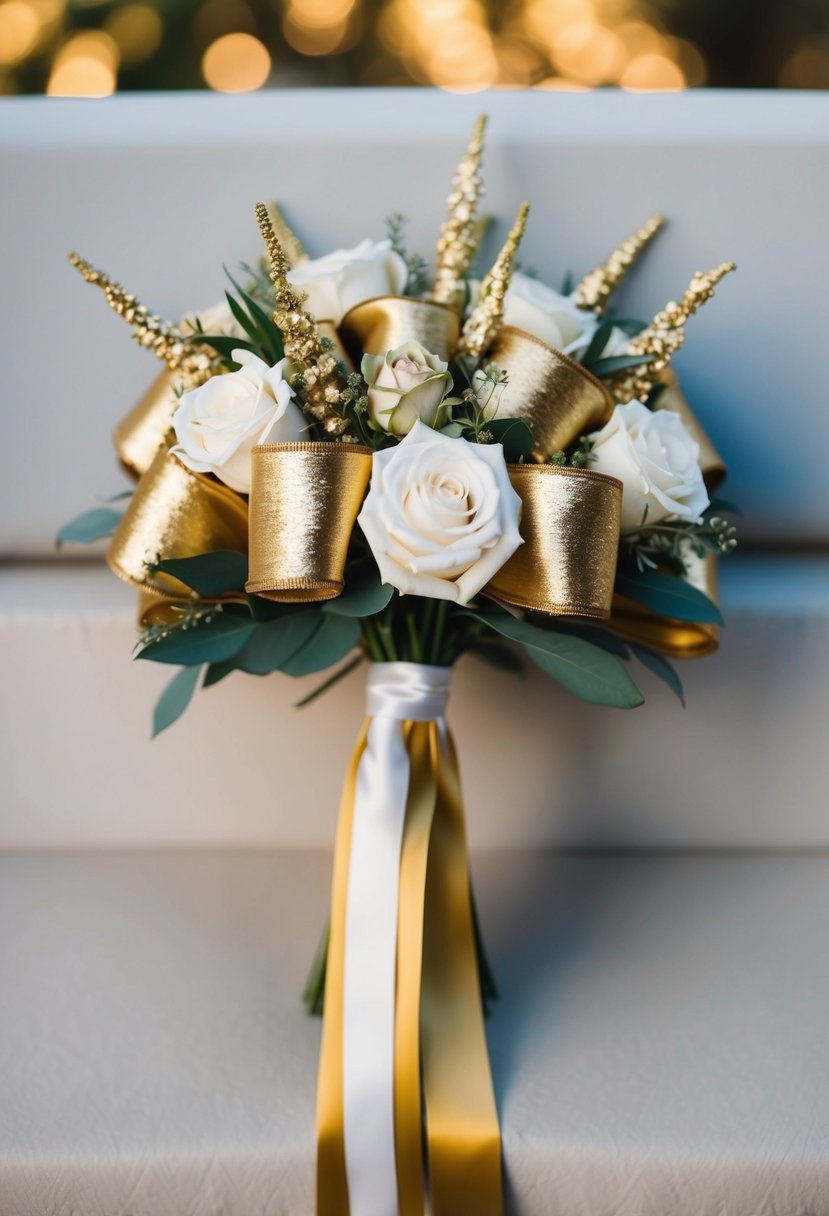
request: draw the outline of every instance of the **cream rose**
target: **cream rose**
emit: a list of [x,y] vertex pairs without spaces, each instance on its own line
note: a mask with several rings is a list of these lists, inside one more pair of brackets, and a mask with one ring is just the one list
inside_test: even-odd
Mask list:
[[293,284],[308,293],[307,307],[317,320],[329,320],[338,325],[345,313],[357,304],[374,297],[401,294],[406,286],[407,270],[403,258],[393,250],[388,239],[376,243],[366,239],[353,249],[336,251],[318,259],[309,259],[298,264],[290,271],[289,278]]
[[552,347],[576,359],[587,349],[599,322],[593,311],[579,308],[571,297],[563,295],[529,276],[517,272],[512,275],[511,285],[506,297],[504,323],[537,337]]
[[368,387],[368,408],[374,423],[382,429],[396,435],[406,435],[418,419],[429,426],[434,426],[439,408],[452,383],[447,364],[414,340],[387,352],[385,356],[367,354],[363,356],[361,371]]
[[699,446],[686,429],[679,415],[667,410],[652,411],[638,401],[616,407],[611,418],[604,428],[590,436],[594,443],[591,469],[618,478],[623,484],[621,530],[623,534],[635,531],[644,522],[652,524],[669,517],[698,520],[710,502],[699,465]]
[[240,370],[215,376],[202,385],[183,393],[173,419],[173,426],[178,443],[172,450],[185,465],[195,471],[214,474],[232,489],[245,494],[250,493],[250,453],[255,444],[267,442],[290,442],[302,439],[306,421],[300,409],[293,403],[294,391],[287,382],[288,366],[285,358],[271,368],[255,354],[240,349],[232,352],[233,360],[241,365]]
[[442,435],[418,420],[400,445],[374,453],[370,488],[358,520],[380,569],[382,579],[404,593],[467,604],[522,543],[518,528],[522,501],[511,486],[501,445],[480,445]]

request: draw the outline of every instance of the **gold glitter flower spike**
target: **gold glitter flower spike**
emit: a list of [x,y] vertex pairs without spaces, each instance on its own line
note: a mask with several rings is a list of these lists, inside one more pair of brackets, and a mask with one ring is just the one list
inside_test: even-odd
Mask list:
[[150,350],[172,370],[180,372],[187,383],[194,384],[202,382],[208,378],[220,361],[218,356],[207,348],[189,341],[176,325],[153,314],[120,284],[112,281],[104,272],[98,270],[73,251],[67,256],[70,262],[88,282],[100,288],[104,293],[108,305],[131,326],[135,340],[141,345]]
[[289,226],[277,202],[273,201],[266,206],[273,230],[284,250],[290,266],[293,267],[302,262],[307,261],[309,256],[298,237]]
[[456,170],[447,202],[448,216],[441,229],[437,244],[435,277],[431,298],[437,302],[452,305],[457,305],[463,282],[477,250],[481,234],[477,220],[477,203],[483,192],[483,183],[480,171],[487,115],[481,114],[476,121],[468,147]]
[[286,356],[302,376],[305,411],[330,434],[343,436],[349,425],[342,415],[342,383],[337,359],[324,344],[318,332],[315,319],[303,306],[308,294],[298,289],[288,279],[290,267],[287,255],[274,230],[268,209],[262,202],[255,204],[256,218],[266,246],[270,264],[270,277],[274,285],[276,305],[273,314],[274,322],[282,334]]
[[631,355],[641,354],[653,357],[652,362],[625,370],[609,387],[618,402],[627,402],[636,397],[644,399],[651,391],[675,354],[684,343],[686,321],[713,295],[715,286],[727,274],[736,269],[736,264],[730,261],[723,263],[707,272],[695,272],[680,302],[671,301],[653,319],[650,325],[629,341],[628,350]]
[[573,291],[573,300],[581,308],[594,310],[597,314],[602,312],[610,296],[620,284],[638,257],[665,223],[665,217],[657,212],[644,225],[626,239],[609,257],[605,263],[589,272]]
[[494,264],[482,283],[480,299],[465,323],[459,346],[460,351],[477,357],[483,354],[491,344],[503,322],[504,302],[509,287],[516,254],[525,230],[530,205],[526,202],[521,205],[514,225]]

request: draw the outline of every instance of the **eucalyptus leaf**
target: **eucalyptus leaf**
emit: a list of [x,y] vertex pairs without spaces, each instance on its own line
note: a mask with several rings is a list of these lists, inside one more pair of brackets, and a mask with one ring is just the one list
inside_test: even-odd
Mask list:
[[164,636],[149,642],[137,653],[136,658],[192,666],[204,663],[218,663],[234,657],[251,637],[256,627],[256,622],[217,612],[209,621],[192,622],[174,627]]
[[122,513],[104,506],[91,509],[76,517],[61,527],[56,536],[55,543],[58,548],[65,543],[74,543],[87,544],[112,535],[122,518]]
[[190,702],[197,687],[202,668],[198,666],[182,668],[173,678],[163,691],[154,709],[152,738],[154,738],[167,728],[183,714]]
[[625,356],[609,357],[605,359],[600,359],[591,365],[590,370],[592,374],[598,378],[609,376],[628,369],[643,366],[653,362],[654,356],[648,355]]
[[299,612],[295,612],[275,620],[257,623],[252,635],[234,659],[235,667],[252,675],[265,675],[282,668],[310,639],[319,626],[321,613],[318,608],[311,608]]
[[631,644],[631,648],[637,659],[656,676],[664,681],[675,694],[684,708],[686,704],[682,682],[676,670],[670,662],[659,653],[648,648],[635,644]]
[[238,668],[232,658],[218,663],[211,663],[207,668],[202,686],[204,688],[212,686],[218,683]]
[[345,657],[358,643],[361,631],[360,623],[358,619],[321,613],[319,625],[309,639],[294,656],[281,666],[281,670],[291,676],[301,676],[325,669],[335,664]]
[[341,595],[326,602],[322,607],[324,612],[338,616],[362,618],[374,615],[386,607],[394,595],[394,589],[391,585],[383,583],[375,561],[370,558],[363,561],[357,562],[347,570],[345,588]]
[[722,616],[716,605],[702,592],[680,577],[652,571],[644,571],[640,573],[617,573],[616,591],[621,595],[633,600],[659,615],[683,621],[724,624]]
[[589,368],[593,364],[598,361],[607,344],[614,326],[614,322],[607,318],[599,324],[581,360],[582,365]]
[[494,442],[502,444],[505,460],[509,463],[516,463],[531,456],[534,445],[534,437],[531,429],[525,420],[516,418],[494,419],[486,424],[486,429],[492,435]]
[[620,708],[633,708],[643,703],[643,697],[620,660],[597,646],[578,637],[541,628],[525,620],[517,619],[504,611],[466,612],[498,633],[520,643],[524,647],[529,658],[539,667],[580,699],[591,703]]
[[212,597],[235,591],[242,591],[248,576],[248,558],[246,554],[233,550],[217,550],[190,557],[163,560],[155,565],[156,570],[169,574],[203,597]]

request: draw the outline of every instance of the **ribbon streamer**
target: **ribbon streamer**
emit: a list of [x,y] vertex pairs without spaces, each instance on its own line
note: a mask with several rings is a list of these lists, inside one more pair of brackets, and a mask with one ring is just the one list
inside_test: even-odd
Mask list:
[[521,534],[524,542],[488,584],[487,591],[500,600],[519,607],[550,614],[604,619],[610,616],[619,544],[622,484],[614,478],[595,472],[555,465],[509,465],[510,481],[522,500]]
[[452,669],[407,663],[372,664],[368,679],[366,721],[347,776],[338,826],[332,895],[332,918],[318,1093],[318,1216],[423,1216],[426,1189],[421,1148],[421,1041],[432,1211],[438,1216],[475,1212],[476,1216],[501,1216],[500,1137],[488,1063],[472,924],[465,833],[455,753],[443,716]]
[[166,368],[156,378],[133,409],[125,416],[115,429],[113,439],[116,451],[124,467],[134,476],[141,477],[149,468],[158,454],[159,449],[171,447],[171,431],[173,416],[178,405],[176,387],[182,378]]
[[456,350],[460,333],[460,318],[458,312],[448,305],[434,301],[406,297],[388,296],[371,299],[356,305],[347,312],[340,323],[340,336],[358,366],[364,352],[380,355],[407,342],[417,341],[426,349],[448,362]]

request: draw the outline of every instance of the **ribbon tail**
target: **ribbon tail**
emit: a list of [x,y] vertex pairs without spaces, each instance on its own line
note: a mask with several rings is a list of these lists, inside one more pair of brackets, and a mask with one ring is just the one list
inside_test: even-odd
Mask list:
[[444,727],[439,736],[438,793],[428,863],[421,1015],[423,1066],[431,1192],[433,1216],[452,1216],[473,1211],[476,1216],[502,1216],[500,1132],[488,1058],[475,948],[463,807],[456,755],[452,740]]

